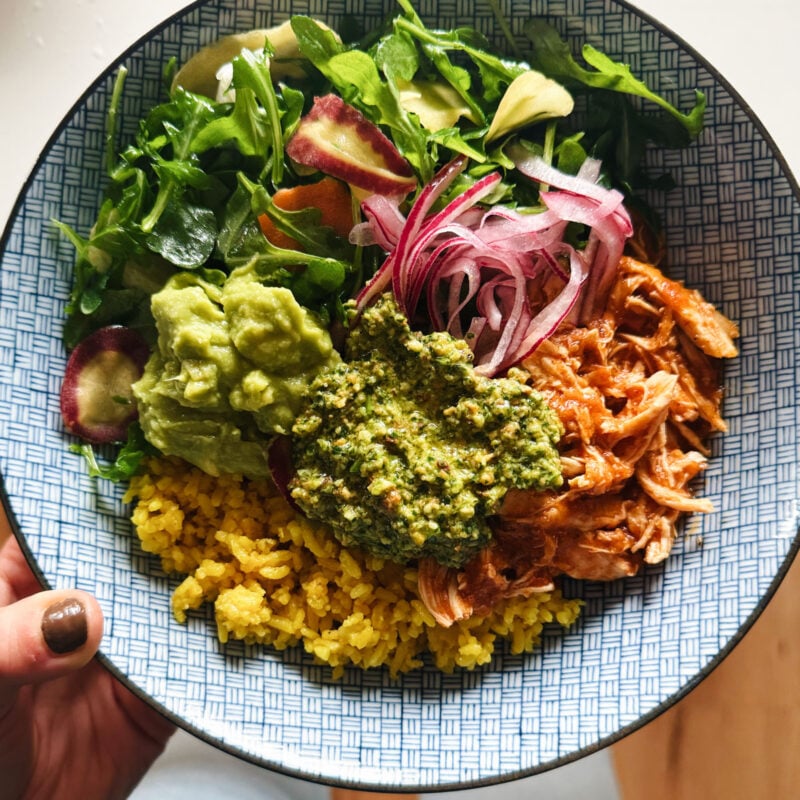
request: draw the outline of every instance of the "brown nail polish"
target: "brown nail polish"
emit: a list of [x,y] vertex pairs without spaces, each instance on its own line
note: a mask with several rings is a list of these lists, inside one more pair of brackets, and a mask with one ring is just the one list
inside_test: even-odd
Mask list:
[[59,655],[71,652],[82,646],[87,640],[88,632],[85,608],[81,602],[71,597],[51,604],[44,612],[41,626],[44,639],[49,649],[55,654]]

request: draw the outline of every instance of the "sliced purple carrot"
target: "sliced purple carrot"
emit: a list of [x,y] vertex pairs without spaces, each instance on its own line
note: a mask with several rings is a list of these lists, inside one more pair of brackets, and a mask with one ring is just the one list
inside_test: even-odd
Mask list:
[[66,429],[88,442],[102,444],[126,440],[128,426],[138,415],[131,387],[142,375],[149,353],[148,345],[140,335],[131,329],[121,326],[107,326],[92,333],[73,350],[68,360],[60,396],[61,413]]
[[286,152],[295,161],[308,167],[312,167],[370,193],[403,197],[416,188],[417,182],[411,167],[388,137],[357,110],[334,94],[315,98],[312,109],[300,122],[296,131],[287,144]]

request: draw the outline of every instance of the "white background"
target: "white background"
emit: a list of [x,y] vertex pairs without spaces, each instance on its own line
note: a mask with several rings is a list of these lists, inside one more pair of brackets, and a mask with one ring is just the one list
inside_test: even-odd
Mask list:
[[[17,196],[48,138],[87,86],[128,46],[167,16],[188,4],[181,0],[0,0],[2,19],[0,26],[0,230],[4,228]],[[795,175],[800,175],[800,93],[797,88],[798,14],[794,0],[637,0],[633,5],[659,20],[698,52],[727,79],[769,131]],[[329,795],[326,789],[276,777],[180,733],[134,795],[136,800],[221,797],[234,792],[238,800],[269,797],[321,800]],[[539,795],[552,799],[591,797],[595,800],[612,800],[616,795],[608,754],[603,752],[564,768],[528,780],[489,789],[456,793],[473,800],[491,796],[492,800]],[[453,795],[437,795],[442,800]]]

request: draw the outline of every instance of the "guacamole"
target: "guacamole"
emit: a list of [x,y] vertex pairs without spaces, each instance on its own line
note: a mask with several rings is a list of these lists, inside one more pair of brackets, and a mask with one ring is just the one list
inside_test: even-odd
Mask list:
[[326,329],[313,313],[299,305],[289,289],[262,285],[251,273],[243,269],[232,273],[220,286],[188,271],[174,276],[153,296],[151,305],[158,332],[157,347],[147,363],[143,377],[133,386],[145,438],[163,453],[180,457],[210,474],[240,473],[252,478],[269,475],[265,448],[271,435],[288,433],[300,408],[302,398],[317,372],[340,361]]
[[329,366],[315,378],[306,397],[306,405],[292,426],[292,456],[296,474],[289,485],[293,500],[310,517],[327,522],[344,545],[356,545],[377,556],[400,562],[428,556],[445,565],[461,566],[492,538],[488,518],[497,511],[509,488],[549,489],[561,485],[560,461],[556,446],[562,434],[561,423],[540,394],[525,383],[521,370],[496,380],[476,374],[468,344],[445,333],[422,334],[413,331],[389,294],[363,313],[348,339],[346,360]]

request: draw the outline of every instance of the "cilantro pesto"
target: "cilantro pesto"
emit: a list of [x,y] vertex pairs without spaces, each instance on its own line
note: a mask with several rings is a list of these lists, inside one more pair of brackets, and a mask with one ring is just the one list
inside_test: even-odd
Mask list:
[[358,546],[373,554],[396,562],[426,556],[448,566],[460,566],[492,539],[488,517],[496,512],[509,488],[548,489],[561,485],[560,463],[556,445],[562,433],[561,423],[540,394],[523,382],[522,372],[510,372],[508,377],[491,379],[475,373],[468,344],[447,334],[412,332],[390,295],[385,295],[363,313],[348,340],[346,360],[322,371],[311,384],[306,405],[292,428],[292,455],[296,472],[289,488],[294,500],[308,516],[329,523],[343,544]]

